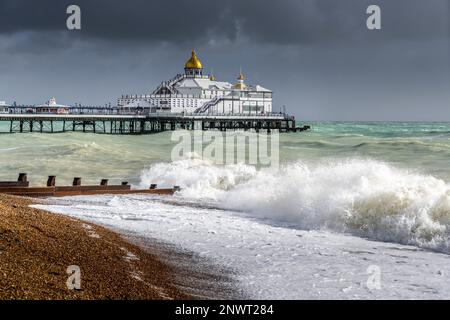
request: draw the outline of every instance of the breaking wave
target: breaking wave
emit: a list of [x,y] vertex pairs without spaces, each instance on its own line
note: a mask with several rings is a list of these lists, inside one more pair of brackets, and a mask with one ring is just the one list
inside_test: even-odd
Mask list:
[[141,183],[146,186],[153,182],[158,182],[162,186],[180,185],[183,189],[179,196],[185,199],[210,202],[222,209],[243,211],[254,216],[292,224],[301,229],[323,229],[346,233],[378,240],[407,244],[443,252],[450,253],[449,237],[450,217],[450,187],[448,183],[435,177],[396,168],[387,163],[373,160],[353,159],[342,161],[331,161],[313,164],[300,161],[283,165],[278,170],[265,168],[258,170],[251,166],[242,164],[223,166],[217,166],[205,160],[192,159],[155,164],[142,172]]

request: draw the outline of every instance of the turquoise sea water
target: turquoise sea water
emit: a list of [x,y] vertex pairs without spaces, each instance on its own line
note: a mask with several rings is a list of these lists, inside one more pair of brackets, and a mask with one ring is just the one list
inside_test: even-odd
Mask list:
[[[176,143],[171,141],[171,132],[141,136],[119,136],[77,133],[43,134],[38,133],[0,134],[0,179],[15,179],[17,172],[27,172],[33,184],[42,184],[48,175],[57,175],[59,182],[70,182],[73,176],[82,176],[86,181],[95,182],[102,177],[111,178],[115,181],[126,180],[138,182],[142,170],[153,163],[170,161],[172,150]],[[297,161],[318,162],[351,159],[368,159],[385,162],[390,165],[424,174],[429,174],[446,181],[450,180],[449,162],[450,158],[450,123],[442,123],[334,122],[311,122],[312,130],[307,132],[283,134],[280,137],[280,163],[288,163]]]
[[284,150],[282,157],[293,161],[296,157],[302,159],[308,159],[312,160],[328,158],[362,158],[383,161],[398,167],[435,175],[446,180],[450,179],[450,170],[448,164],[450,157],[450,123],[389,122],[317,122],[311,123],[313,130],[305,134],[295,135],[289,135],[283,138],[282,149],[293,148],[291,152]]

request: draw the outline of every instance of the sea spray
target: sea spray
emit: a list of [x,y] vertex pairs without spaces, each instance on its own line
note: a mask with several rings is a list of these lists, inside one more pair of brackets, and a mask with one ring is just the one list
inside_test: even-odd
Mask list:
[[172,162],[154,164],[142,172],[141,181],[144,186],[158,180],[163,186],[180,185],[184,188],[179,197],[199,202],[212,201],[218,208],[240,211],[276,222],[288,223],[300,229],[323,229],[346,233],[374,239],[412,245],[450,253],[449,241],[450,211],[450,186],[444,181],[432,176],[400,169],[384,162],[364,159],[330,160],[317,163],[308,163],[299,161],[286,164],[277,169],[263,168],[259,170],[252,166],[244,165],[216,166],[205,160],[189,159]]

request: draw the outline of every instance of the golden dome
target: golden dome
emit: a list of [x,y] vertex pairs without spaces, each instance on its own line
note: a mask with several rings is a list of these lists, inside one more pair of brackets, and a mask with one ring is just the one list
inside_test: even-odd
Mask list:
[[239,74],[237,79],[239,80],[243,80],[241,81],[245,80],[244,75],[241,73]]
[[197,58],[195,50],[192,50],[192,54],[190,59],[186,62],[185,67],[187,69],[201,69],[203,68],[202,64],[198,58]]
[[216,77],[213,75],[211,75],[210,78],[211,81],[216,81]]

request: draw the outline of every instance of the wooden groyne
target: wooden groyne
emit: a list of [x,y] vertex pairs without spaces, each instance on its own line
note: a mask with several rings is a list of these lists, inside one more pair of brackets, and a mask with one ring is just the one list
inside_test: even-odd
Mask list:
[[29,183],[26,173],[20,173],[17,181],[0,181],[0,194],[5,194],[32,197],[57,197],[83,195],[117,194],[147,194],[168,195],[172,195],[181,188],[177,186],[171,188],[157,188],[157,184],[151,184],[148,189],[132,189],[128,182],[123,182],[119,185],[109,185],[107,179],[102,179],[99,185],[90,185],[82,186],[80,177],[75,177],[71,186],[56,186],[56,176],[49,176],[47,182],[46,186],[40,187],[29,187]]

